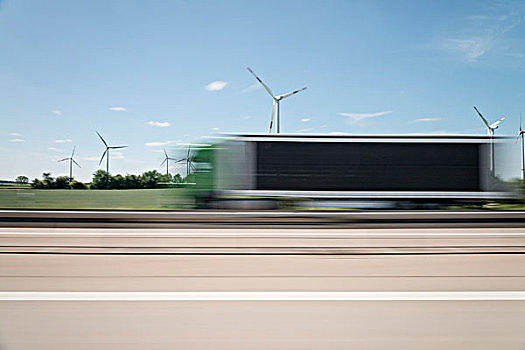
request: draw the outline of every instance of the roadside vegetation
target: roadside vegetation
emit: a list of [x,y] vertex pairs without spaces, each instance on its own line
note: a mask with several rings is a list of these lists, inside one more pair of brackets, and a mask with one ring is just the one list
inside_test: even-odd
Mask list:
[[36,178],[31,181],[25,176],[20,176],[14,181],[5,181],[0,183],[0,208],[5,209],[123,209],[158,210],[181,209],[189,207],[191,202],[187,187],[192,185],[186,182],[192,179],[192,175],[187,179],[178,175],[162,174],[155,170],[145,172],[139,175],[130,174],[124,175],[111,175],[101,169],[94,173],[91,182],[85,183],[66,176],[53,177],[50,173],[43,173],[42,178]]
[[171,187],[170,185],[181,184],[187,181],[178,174],[174,176],[170,174],[162,174],[155,170],[147,171],[140,175],[128,174],[124,176],[120,174],[112,175],[103,170],[98,170],[93,174],[93,178],[91,182],[86,184],[66,176],[51,177],[51,173],[43,173],[43,179],[35,178],[30,184],[31,188],[36,189],[102,189],[149,189]]
[[58,189],[52,190],[30,189],[0,189],[0,208],[5,209],[129,209],[152,210],[159,210],[182,209],[190,206],[188,191],[183,188],[167,188],[163,189],[105,190],[70,190]]

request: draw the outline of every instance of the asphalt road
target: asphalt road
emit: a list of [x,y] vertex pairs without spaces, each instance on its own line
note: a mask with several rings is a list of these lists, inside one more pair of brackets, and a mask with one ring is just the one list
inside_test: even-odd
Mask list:
[[174,349],[347,349],[352,348],[375,349],[525,349],[525,228],[458,228],[346,229],[317,228],[301,229],[279,228],[263,229],[252,228],[138,229],[74,229],[0,228],[0,349]]

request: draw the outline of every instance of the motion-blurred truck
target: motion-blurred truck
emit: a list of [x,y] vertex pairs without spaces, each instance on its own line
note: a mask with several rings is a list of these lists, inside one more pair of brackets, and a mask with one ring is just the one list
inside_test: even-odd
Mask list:
[[212,146],[200,148],[194,155],[195,175],[195,199],[198,207],[239,209],[288,208],[436,208],[444,205],[487,202],[515,198],[515,194],[507,189],[490,171],[490,143],[499,141],[486,136],[464,135],[332,135],[300,134],[243,134],[225,136]]

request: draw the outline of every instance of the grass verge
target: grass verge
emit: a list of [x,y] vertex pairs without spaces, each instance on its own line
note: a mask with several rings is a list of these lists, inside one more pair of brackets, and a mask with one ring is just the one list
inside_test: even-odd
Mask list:
[[23,189],[0,189],[0,208],[5,209],[129,209],[152,210],[182,209],[188,207],[189,203],[189,197],[184,189],[165,188],[167,189],[111,190],[45,190]]

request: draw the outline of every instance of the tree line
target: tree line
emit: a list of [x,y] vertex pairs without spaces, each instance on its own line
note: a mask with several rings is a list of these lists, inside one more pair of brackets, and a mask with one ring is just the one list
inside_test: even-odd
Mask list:
[[[91,183],[83,183],[67,176],[52,177],[50,173],[43,173],[43,179],[36,178],[30,183],[31,188],[38,189],[144,189],[148,189],[164,187],[174,184],[187,182],[188,178],[184,178],[179,174],[174,175],[168,174],[162,174],[155,170],[147,171],[139,175],[130,174],[122,175],[120,174],[112,175],[103,170],[97,170],[93,175]],[[190,173],[190,177],[194,176]]]

